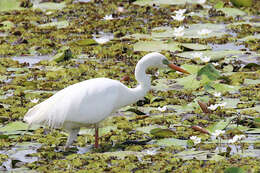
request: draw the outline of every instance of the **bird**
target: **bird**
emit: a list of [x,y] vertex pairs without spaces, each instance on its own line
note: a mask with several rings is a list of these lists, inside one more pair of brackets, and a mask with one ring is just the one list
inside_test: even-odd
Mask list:
[[136,102],[144,97],[151,88],[151,76],[145,73],[149,67],[156,67],[160,68],[165,67],[169,67],[173,70],[188,74],[189,72],[180,67],[169,62],[169,60],[163,55],[157,52],[154,52],[147,54],[139,60],[135,68],[135,77],[138,83],[138,85],[134,88],[130,88],[126,86],[119,81],[107,78],[95,78],[86,80],[69,86],[59,91],[49,98],[29,109],[24,117],[24,121],[30,125],[37,124],[48,126],[52,129],[57,128],[62,128],[69,133],[65,146],[67,150],[77,137],[77,135],[81,127],[95,128],[95,148],[99,148],[98,137],[99,139],[98,132],[99,123],[109,116],[114,112],[120,108]]

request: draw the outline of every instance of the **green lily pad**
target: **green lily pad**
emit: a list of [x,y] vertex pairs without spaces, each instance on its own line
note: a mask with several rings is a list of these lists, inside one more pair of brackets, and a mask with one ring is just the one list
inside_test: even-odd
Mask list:
[[20,0],[1,0],[0,3],[0,12],[3,11],[19,10],[24,9],[20,7],[21,0],[20,2]]
[[181,51],[181,50],[176,43],[172,42],[155,41],[140,41],[134,44],[134,51],[145,51],[150,52],[155,51],[159,52],[163,50],[168,50],[173,52],[177,51]]
[[239,16],[243,16],[247,14],[243,11],[239,9],[235,8],[220,8],[217,10],[220,10],[225,13],[226,16],[230,16],[234,17]]
[[[208,23],[206,24],[193,24],[188,27],[190,28],[185,28],[184,31],[184,35],[181,37],[186,38],[202,38],[219,37],[223,37],[221,36],[225,35],[225,25],[221,24],[212,24]],[[207,29],[210,33],[206,34],[198,34],[203,30]]]
[[242,168],[236,167],[233,167],[225,169],[224,173],[246,173]]
[[79,46],[87,46],[99,44],[93,39],[83,39],[85,40],[80,40],[73,42],[75,44]]
[[193,160],[195,158],[198,160],[210,160],[219,161],[223,159],[224,159],[224,157],[208,151],[199,151],[189,150],[187,151],[183,151],[178,153],[173,156],[180,158],[181,158],[185,160]]
[[44,28],[53,27],[57,27],[57,29],[65,28],[69,26],[69,25],[68,21],[60,21],[56,22],[52,22],[44,24],[37,25],[39,26],[37,27]]
[[212,48],[210,46],[196,43],[181,43],[181,46],[185,47],[186,49],[198,51],[203,50],[207,50]]
[[169,129],[155,128],[153,129],[151,129],[150,132],[153,136],[161,138],[167,138],[171,137],[175,135],[175,132]]
[[228,118],[224,119],[226,120],[221,120],[221,121],[214,123],[216,124],[210,125],[209,127],[205,128],[211,133],[215,132],[217,130],[222,130],[235,118],[237,117],[230,117]]
[[149,134],[152,129],[159,128],[168,128],[166,126],[156,125],[151,125],[147,126],[141,127],[136,128],[137,131],[141,131],[141,132]]
[[202,53],[202,57],[205,57],[206,56],[211,58],[211,61],[215,61],[220,59],[224,59],[228,57],[231,57],[237,55],[242,55],[246,53],[244,51],[230,50],[224,50],[222,51],[191,51],[175,54],[178,56],[191,59],[195,58],[192,55],[195,53]]
[[206,65],[199,70],[197,74],[198,77],[204,75],[205,75],[211,80],[216,80],[221,77],[221,75],[219,71],[215,69],[215,67],[211,64],[210,63]]
[[229,0],[233,3],[232,4],[238,7],[242,7],[240,6],[245,7],[251,7],[253,2],[252,0]]
[[65,2],[59,3],[47,2],[43,2],[45,3],[34,3],[33,7],[34,9],[49,10],[60,10],[64,8],[65,6],[66,8],[66,4]]
[[[17,122],[12,122],[8,124],[3,127],[0,128],[0,132],[3,132],[4,134],[12,132],[23,131],[27,130],[28,126],[28,124],[26,123],[24,123],[20,121],[15,121]],[[35,125],[31,126],[30,130],[35,130],[41,126],[38,125]],[[18,133],[22,133],[24,132],[20,132]]]
[[[110,132],[111,131],[115,130],[118,128],[115,126],[107,126],[99,128],[99,135],[102,136]],[[83,128],[81,128],[79,134],[82,135],[86,135],[86,134],[90,135],[94,135],[95,133],[95,129]]]
[[160,139],[156,141],[156,144],[163,146],[186,146],[187,144],[187,140],[182,140],[174,138],[163,138],[165,139]]

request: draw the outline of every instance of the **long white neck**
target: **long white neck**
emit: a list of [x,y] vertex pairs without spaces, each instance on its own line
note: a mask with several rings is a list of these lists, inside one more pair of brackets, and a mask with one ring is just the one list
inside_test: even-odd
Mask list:
[[164,56],[159,53],[156,52],[145,55],[141,60],[138,61],[138,62],[135,69],[135,77],[138,82],[138,86],[135,88],[126,88],[122,94],[121,98],[119,99],[120,105],[117,106],[120,107],[128,105],[134,103],[139,100],[143,99],[143,98],[151,88],[151,81],[150,76],[146,74],[146,70],[150,67],[158,64],[158,58],[160,63],[161,60],[160,59]]

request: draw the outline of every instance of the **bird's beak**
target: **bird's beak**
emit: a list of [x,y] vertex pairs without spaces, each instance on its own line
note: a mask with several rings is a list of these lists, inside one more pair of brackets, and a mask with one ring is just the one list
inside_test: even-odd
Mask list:
[[188,74],[191,74],[189,72],[181,68],[180,67],[173,64],[168,64],[169,67],[174,70],[177,71]]

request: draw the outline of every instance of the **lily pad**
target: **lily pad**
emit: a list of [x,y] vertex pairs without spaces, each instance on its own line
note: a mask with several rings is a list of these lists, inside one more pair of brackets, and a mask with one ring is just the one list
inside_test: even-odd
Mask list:
[[239,16],[243,16],[247,14],[243,11],[239,9],[235,8],[220,8],[217,10],[220,10],[225,13],[226,16],[230,16],[234,17]]
[[251,7],[253,2],[252,0],[229,0],[233,3],[232,4],[238,7],[242,7],[240,6],[245,7]]
[[214,123],[216,124],[210,125],[208,128],[207,126],[207,130],[211,133],[215,132],[217,130],[222,130],[235,118],[237,117],[230,117],[228,118],[224,119],[226,120],[221,120],[221,121]]
[[[0,132],[4,133],[5,134],[11,133],[15,132],[16,133],[19,131],[23,131],[27,130],[28,126],[28,124],[26,123],[24,123],[20,121],[15,121],[17,122],[12,122],[8,124],[3,127],[0,128]],[[31,126],[30,130],[35,130],[41,126],[38,125],[35,125]],[[24,132],[20,132],[17,134],[20,134]]]
[[66,8],[66,3],[64,2],[60,3],[56,3],[50,2],[38,3],[37,1],[33,4],[33,8],[35,9],[48,10],[60,10],[64,8],[65,6]]
[[1,0],[0,3],[0,12],[3,11],[19,10],[24,9],[20,7],[21,0],[20,2],[20,0]]
[[134,44],[134,51],[145,51],[150,52],[155,51],[159,52],[163,50],[168,50],[173,52],[177,51],[181,51],[181,50],[176,43],[172,42],[155,41],[140,41]]
[[163,146],[186,146],[187,144],[187,140],[182,140],[174,138],[163,138],[165,139],[160,139],[156,141],[156,144]]
[[173,136],[174,134],[175,136],[175,132],[169,129],[157,128],[153,128],[155,129],[151,129],[150,133],[154,136],[160,138],[168,138]]
[[57,29],[65,28],[69,26],[69,23],[66,21],[59,21],[57,22],[52,22],[44,24],[38,25],[38,27],[43,28],[53,27],[57,27]]
[[181,47],[182,46],[187,49],[192,50],[198,51],[203,50],[207,50],[212,48],[210,46],[196,43],[181,43]]
[[197,74],[198,77],[204,75],[205,75],[211,80],[217,80],[220,76],[221,78],[221,75],[219,71],[215,69],[215,67],[211,64],[210,63],[206,65],[199,70]]

